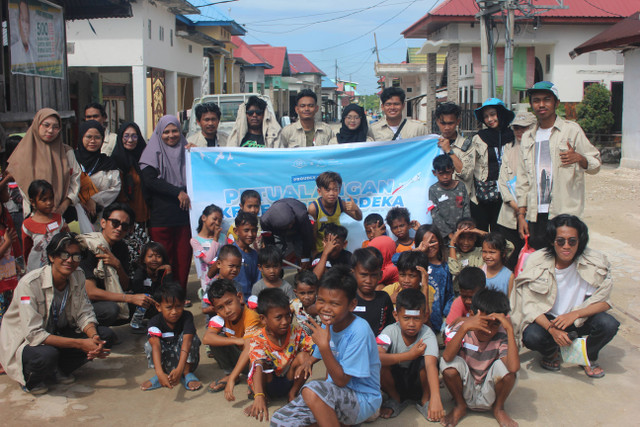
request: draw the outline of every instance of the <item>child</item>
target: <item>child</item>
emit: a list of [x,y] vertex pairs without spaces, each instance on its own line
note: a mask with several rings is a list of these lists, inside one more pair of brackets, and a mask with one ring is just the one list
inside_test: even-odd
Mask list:
[[172,388],[181,382],[187,391],[195,391],[203,386],[194,374],[199,362],[199,355],[200,341],[197,335],[192,314],[184,309],[186,294],[184,289],[178,284],[174,282],[167,282],[157,290],[155,297],[158,314],[151,318],[148,325],[148,340],[144,346],[149,368],[155,368],[156,375],[141,385],[141,390],[148,391],[163,387]]
[[261,420],[268,419],[267,399],[287,396],[288,401],[293,401],[308,376],[296,374],[302,365],[309,362],[313,348],[313,342],[310,336],[300,327],[293,327],[288,297],[280,289],[270,288],[262,291],[258,297],[258,311],[261,321],[265,326],[258,334],[250,338],[249,343],[250,371],[248,379],[248,384],[254,395],[254,402],[244,410],[246,415]]
[[378,285],[376,289],[381,290],[387,285],[394,283],[398,281],[398,270],[396,266],[392,261],[393,257],[396,253],[396,246],[394,241],[388,236],[380,236],[372,239],[368,247],[378,249],[383,257],[382,272]]
[[221,208],[213,204],[206,207],[198,221],[197,231],[197,235],[189,240],[193,249],[195,270],[201,283],[201,290],[198,291],[201,298],[205,293],[211,280],[206,273],[215,259],[220,247],[219,238],[221,230],[223,215]]
[[310,374],[312,364],[322,359],[326,367],[328,376],[327,380],[312,381],[304,386],[299,396],[291,402],[275,412],[271,420],[271,426],[306,426],[316,423],[320,425],[352,425],[359,424],[372,417],[380,406],[382,399],[380,392],[380,361],[374,335],[366,322],[352,313],[356,305],[357,283],[347,267],[340,266],[331,269],[320,282],[316,304],[324,325],[322,327],[310,319],[309,326],[312,330],[312,340],[317,346],[308,363],[302,366],[301,373]]
[[420,225],[416,222],[411,223],[409,210],[403,207],[402,207],[394,207],[387,212],[386,221],[391,231],[396,238],[396,252],[399,253],[410,250],[414,248],[414,242],[411,233],[412,225],[416,226]]
[[30,216],[23,221],[22,228],[22,236],[24,255],[27,272],[48,265],[49,261],[46,254],[46,247],[54,235],[60,232],[68,229],[61,215],[54,212],[54,190],[52,185],[48,182],[44,180],[35,180],[29,185],[28,194],[32,212]]
[[[240,211],[250,213],[259,216],[261,211],[261,196],[257,191],[249,189],[242,192],[240,202]],[[226,239],[227,244],[233,244],[238,238],[236,227],[231,226],[227,232]],[[256,238],[251,247],[256,251],[262,246],[260,222],[258,220],[258,228]]]
[[246,367],[249,359],[248,352],[242,352],[247,347],[244,340],[262,326],[260,319],[257,313],[245,306],[242,293],[237,291],[233,281],[226,279],[218,279],[211,283],[208,293],[208,297],[217,315],[209,321],[207,331],[204,336],[203,343],[211,347],[212,354],[221,369],[226,373],[222,379],[217,380],[209,386],[209,392],[216,393],[222,391],[228,385],[231,392],[238,376]]
[[389,397],[382,405],[380,413],[381,418],[394,418],[403,410],[403,401],[409,399],[416,401],[416,408],[428,421],[439,421],[444,414],[439,388],[438,365],[439,348],[436,337],[429,327],[424,324],[429,315],[427,302],[423,294],[418,289],[407,289],[400,292],[397,299],[395,317],[397,322],[386,327],[377,338],[380,353],[381,369],[381,388]]
[[455,407],[443,420],[442,424],[446,426],[455,426],[466,413],[468,407],[474,410],[493,410],[493,415],[501,426],[515,426],[519,425],[505,412],[504,405],[506,400],[516,383],[516,376],[520,366],[519,355],[512,324],[507,315],[510,310],[508,297],[502,293],[489,289],[482,289],[475,294],[472,301],[472,310],[474,315],[454,326],[452,339],[447,339],[440,366],[445,384],[455,401]]
[[252,291],[252,295],[259,295],[262,290],[269,288],[280,288],[287,296],[291,300],[295,299],[295,295],[292,285],[282,278],[282,253],[278,247],[270,245],[258,251],[258,269],[263,277],[253,285]]
[[448,263],[453,279],[454,292],[459,293],[459,288],[457,276],[464,267],[482,267],[483,264],[481,247],[477,246],[479,239],[485,236],[487,232],[476,228],[475,220],[470,217],[465,217],[458,220],[456,224],[456,229],[450,241],[448,255]]
[[[453,301],[448,315],[446,319],[446,323],[448,327],[452,326],[469,317],[471,306],[473,296],[480,290],[486,288],[486,278],[484,273],[479,267],[465,267],[459,274],[458,279],[460,287],[460,295]],[[445,332],[446,335],[450,334],[448,329]]]
[[[17,234],[10,214],[3,204],[10,198],[7,184],[0,187],[0,326],[2,322],[2,319],[12,300],[14,290],[18,283],[18,271],[15,259],[23,254],[19,243]],[[5,372],[0,365],[0,373]]]
[[[242,264],[242,254],[236,246],[232,245],[224,245],[220,250],[217,257],[217,261],[209,267],[208,276],[213,270],[218,271],[216,275],[211,277],[212,281],[219,279],[226,279],[232,282],[238,292],[242,292],[242,285],[235,280],[241,270]],[[207,317],[207,322],[209,322],[211,315],[216,314],[212,303],[208,297],[208,290],[210,286],[210,281],[207,291],[202,300],[202,311]]]
[[235,220],[235,226],[237,238],[233,245],[240,249],[242,256],[242,266],[236,280],[242,285],[242,290],[245,300],[251,296],[251,291],[253,284],[257,282],[259,277],[258,266],[258,253],[252,247],[257,235],[257,228],[258,220],[255,214],[240,211]]
[[365,240],[362,244],[363,248],[368,246],[371,240],[377,237],[387,235],[386,228],[382,216],[376,213],[367,215],[364,220],[364,226],[366,235],[368,240]]
[[311,271],[305,270],[301,270],[294,278],[294,290],[296,298],[291,301],[290,306],[291,310],[294,315],[293,324],[303,327],[308,334],[312,333],[306,325],[305,323],[310,318],[314,319],[317,323],[321,323],[315,303],[316,303],[318,284],[318,278]]
[[316,239],[316,252],[322,253],[325,236],[325,227],[329,224],[333,224],[340,225],[340,216],[343,212],[358,221],[362,220],[362,213],[352,197],[346,202],[342,200],[339,196],[342,184],[342,178],[337,172],[323,172],[316,178],[317,190],[319,197],[308,206],[308,213],[313,218],[314,228]]
[[357,282],[357,305],[354,310],[354,314],[365,319],[376,336],[388,325],[394,322],[393,313],[393,304],[389,296],[386,292],[375,290],[381,276],[381,269],[383,261],[380,251],[372,247],[362,248],[355,250],[352,257],[352,270]]
[[388,293],[393,303],[396,303],[397,296],[403,289],[418,289],[424,295],[427,302],[427,311],[429,314],[432,300],[436,291],[428,285],[428,259],[425,253],[417,251],[405,251],[399,255],[397,266],[399,274],[399,281],[383,288],[386,293]]
[[345,265],[350,266],[352,253],[345,249],[348,243],[347,238],[348,232],[345,227],[330,223],[325,226],[325,235],[322,253],[317,256],[312,263],[314,274],[320,279],[327,269],[337,265]]
[[435,291],[434,299],[431,308],[431,328],[437,335],[441,330],[444,324],[443,320],[449,312],[454,296],[451,275],[443,253],[444,242],[437,228],[432,225],[422,225],[417,229],[415,239],[416,251],[420,251],[426,254],[429,262],[429,284]]
[[512,290],[514,279],[513,273],[504,265],[508,257],[507,250],[506,240],[500,233],[491,232],[485,236],[482,246],[482,256],[484,263],[482,268],[486,276],[486,286],[490,289],[496,290],[504,293],[505,295],[510,296]]
[[433,223],[448,240],[453,237],[453,233],[456,229],[456,223],[461,218],[470,215],[469,195],[464,184],[457,180],[453,179],[454,167],[452,159],[449,155],[444,154],[435,157],[433,161],[433,174],[437,177],[438,182],[432,185],[429,190],[429,199],[433,205],[431,212]]

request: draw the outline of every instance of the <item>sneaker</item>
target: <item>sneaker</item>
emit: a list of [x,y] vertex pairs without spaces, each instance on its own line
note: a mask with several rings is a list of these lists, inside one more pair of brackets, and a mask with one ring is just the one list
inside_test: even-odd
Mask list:
[[22,390],[35,396],[44,394],[48,392],[48,388],[44,383],[40,383],[33,387],[33,388],[29,389],[28,390],[26,386],[22,386]]
[[75,377],[71,374],[66,375],[60,371],[57,371],[55,377],[56,382],[59,384],[67,385],[75,382]]

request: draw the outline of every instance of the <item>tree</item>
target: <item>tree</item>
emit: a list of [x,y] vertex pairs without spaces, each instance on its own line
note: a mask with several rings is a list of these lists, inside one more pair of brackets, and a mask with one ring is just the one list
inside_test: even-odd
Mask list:
[[611,92],[602,84],[595,83],[590,85],[586,88],[582,102],[576,106],[577,114],[577,122],[587,134],[608,134],[614,122],[614,117],[611,111]]
[[365,96],[361,96],[361,101],[363,101],[361,104],[365,110],[366,111],[372,110],[375,113],[379,111],[380,107],[380,100],[378,96],[379,95],[363,95]]

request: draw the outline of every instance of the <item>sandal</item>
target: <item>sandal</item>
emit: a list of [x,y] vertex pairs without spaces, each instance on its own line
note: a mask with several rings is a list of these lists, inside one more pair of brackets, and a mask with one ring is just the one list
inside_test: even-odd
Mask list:
[[151,384],[151,386],[147,388],[142,388],[142,386],[141,385],[141,390],[144,391],[149,391],[157,389],[162,387],[157,376],[153,376],[153,377],[149,379],[149,381]]
[[227,381],[216,380],[213,387],[209,386],[208,388],[208,392],[213,393],[218,393],[222,391],[226,388],[227,382]]
[[433,421],[429,418],[428,413],[429,401],[428,401],[423,405],[422,406],[419,402],[415,404],[415,406],[419,413],[428,421]]
[[391,416],[390,414],[388,418],[394,418],[398,416],[402,410],[406,407],[406,403],[401,403],[391,398],[388,398],[382,403],[381,408],[388,408],[392,410]]
[[553,356],[547,357],[543,357],[540,361],[540,366],[544,369],[551,371],[558,371],[561,369],[560,366],[561,359],[558,351]]
[[194,389],[190,388],[189,385],[192,382],[200,382],[200,381],[194,374],[190,372],[181,378],[181,382],[187,391],[196,391],[202,388],[202,384],[196,388]]
[[[590,366],[581,366],[584,370],[586,375],[591,378],[601,378],[605,376],[605,372],[604,371],[597,362],[590,362]],[[596,368],[600,368],[600,372],[596,373],[595,372]]]

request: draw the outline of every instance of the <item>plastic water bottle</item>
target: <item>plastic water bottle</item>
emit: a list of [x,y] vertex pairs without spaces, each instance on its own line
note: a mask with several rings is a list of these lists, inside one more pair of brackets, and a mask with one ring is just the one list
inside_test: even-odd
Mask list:
[[[143,324],[143,319],[147,309],[141,306],[137,307],[132,317],[130,324],[131,328],[138,329],[142,328]],[[149,294],[145,294],[146,296],[150,296]]]

